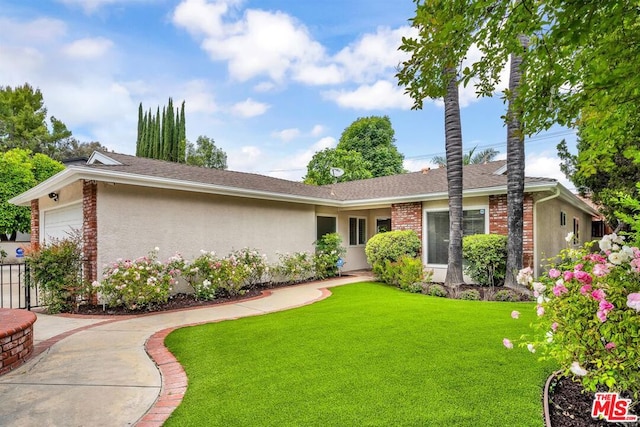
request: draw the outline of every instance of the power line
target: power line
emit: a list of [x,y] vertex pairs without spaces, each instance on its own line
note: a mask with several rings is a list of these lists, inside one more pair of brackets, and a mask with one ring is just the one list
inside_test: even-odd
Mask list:
[[[569,130],[562,130],[564,131],[559,131],[542,134],[534,136],[525,140],[525,144],[529,146],[542,142],[545,140],[571,135],[575,135],[575,131]],[[443,151],[439,152],[417,155],[415,156],[405,157],[405,160],[418,160],[431,159],[434,157],[447,154]],[[506,147],[507,142],[505,139],[504,141],[495,143],[473,146],[477,149],[482,150],[492,148]],[[306,171],[306,167],[302,168],[280,169],[274,169],[266,171],[260,171],[256,173],[272,173],[289,172]]]

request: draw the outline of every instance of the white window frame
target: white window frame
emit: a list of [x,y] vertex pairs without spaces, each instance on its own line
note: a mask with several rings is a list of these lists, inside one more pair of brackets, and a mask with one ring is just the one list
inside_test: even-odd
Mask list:
[[[423,240],[422,244],[423,250],[423,265],[428,266],[426,267],[446,268],[448,264],[442,264],[428,263],[428,213],[449,212],[449,208],[435,208],[431,209],[427,208],[423,210]],[[485,234],[489,234],[490,224],[489,205],[471,205],[469,206],[463,206],[463,211],[478,210],[485,210],[484,217],[485,222],[484,226],[485,230]]]
[[[389,216],[377,216],[375,219],[375,234],[377,234],[379,233],[377,223],[380,220],[389,220],[390,224],[391,222],[391,217]],[[391,228],[390,230],[387,231],[391,231]]]
[[339,219],[337,215],[331,214],[322,214],[316,213],[315,218],[315,224],[316,226],[314,234],[314,235],[317,241],[318,237],[318,217],[330,217],[335,219],[335,232],[338,233],[339,231]]
[[[350,247],[358,247],[365,246],[368,239],[367,238],[367,217],[363,216],[348,216],[348,238]],[[351,222],[352,218],[356,220],[356,237],[357,243],[352,245],[351,240]],[[364,242],[360,241],[361,230],[360,225],[360,220],[364,220]]]

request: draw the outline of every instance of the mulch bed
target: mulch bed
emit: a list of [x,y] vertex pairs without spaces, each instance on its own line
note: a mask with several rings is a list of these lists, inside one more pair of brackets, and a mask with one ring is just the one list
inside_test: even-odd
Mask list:
[[92,315],[129,315],[153,313],[190,308],[208,306],[252,298],[258,296],[262,293],[263,289],[253,289],[246,292],[245,294],[232,297],[220,298],[211,301],[205,300],[197,300],[194,295],[181,293],[170,296],[166,303],[153,304],[141,309],[131,310],[124,307],[103,307],[103,305],[82,304],[78,306],[78,310],[73,314]]
[[[582,393],[582,386],[569,378],[555,378],[550,385],[549,396],[549,407],[551,423],[552,427],[612,427],[616,426],[633,427],[640,427],[640,422],[628,423],[620,423],[608,422],[604,420],[596,420],[591,417],[591,411],[594,398],[594,393]],[[638,409],[640,409],[640,404],[636,404],[630,411],[634,414],[638,414]],[[630,396],[623,396],[621,397],[630,398]]]

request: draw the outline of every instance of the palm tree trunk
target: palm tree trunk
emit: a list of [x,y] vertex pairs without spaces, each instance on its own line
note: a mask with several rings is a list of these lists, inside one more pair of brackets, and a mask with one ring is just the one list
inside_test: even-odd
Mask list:
[[447,69],[446,73],[451,76],[444,101],[445,109],[445,126],[447,173],[449,204],[449,219],[450,227],[448,253],[448,262],[445,285],[451,287],[464,283],[462,269],[463,205],[462,201],[463,185],[463,159],[462,136],[457,77],[455,69]]
[[[507,115],[507,213],[508,236],[505,286],[514,289],[520,288],[516,280],[517,272],[523,268],[523,218],[524,184],[525,154],[524,135],[520,120],[521,111],[514,107],[513,102],[517,94],[522,76],[522,56],[512,54],[510,61],[509,98],[509,109]],[[520,43],[525,50],[528,45],[528,39],[524,36],[520,36]]]

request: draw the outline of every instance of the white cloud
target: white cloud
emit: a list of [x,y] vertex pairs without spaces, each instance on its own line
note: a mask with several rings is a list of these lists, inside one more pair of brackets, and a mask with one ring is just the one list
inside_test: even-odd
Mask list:
[[179,91],[179,92],[183,93],[182,97],[188,107],[189,113],[213,113],[219,110],[212,89],[208,86],[210,86],[205,80],[197,79],[186,82]]
[[403,93],[403,89],[393,83],[386,80],[380,80],[371,85],[362,85],[353,91],[341,90],[337,90],[327,91],[323,93],[324,98],[335,101],[340,107],[364,110],[386,109],[390,108],[409,109],[414,104],[409,96]]
[[395,73],[395,67],[407,57],[407,53],[397,50],[401,43],[402,37],[416,36],[417,30],[407,25],[396,29],[391,29],[387,27],[379,27],[375,34],[365,34],[359,40],[340,51],[333,59],[343,67],[348,77],[357,82],[361,83],[374,81],[382,75],[391,71]]
[[280,139],[285,142],[288,142],[298,137],[301,133],[299,129],[295,128],[288,128],[290,129],[285,129],[280,131],[272,132],[272,136],[276,138]]
[[525,175],[529,177],[538,177],[555,179],[572,191],[575,191],[575,186],[568,180],[560,169],[561,161],[554,152],[544,152],[526,155],[525,170]]
[[306,173],[306,167],[316,152],[321,151],[327,148],[334,148],[337,144],[336,138],[330,137],[325,137],[320,139],[306,149],[294,153],[278,160],[270,170],[265,173],[270,176],[296,181],[300,181]]
[[265,81],[257,84],[252,88],[257,92],[269,92],[275,89],[277,87],[276,86],[273,82],[269,81]]
[[157,1],[158,0],[57,0],[60,2],[69,6],[76,6],[82,8],[86,14],[90,14],[95,12],[105,6],[108,6],[116,4],[135,3],[141,3],[145,2],[150,3]]
[[321,66],[313,64],[302,64],[295,72],[294,79],[302,83],[312,85],[325,85],[342,83],[344,80],[344,75],[340,68],[335,64]]
[[317,137],[324,133],[326,129],[325,128],[324,126],[318,124],[313,127],[310,133],[311,136],[316,137]]
[[72,58],[83,59],[92,59],[101,57],[113,46],[113,42],[111,40],[101,37],[95,38],[86,38],[75,40],[74,42],[70,43],[63,47],[63,53]]
[[244,146],[239,149],[227,151],[228,157],[228,165],[230,170],[243,171],[255,171],[264,164],[264,156],[260,148],[256,146]]
[[209,2],[205,0],[185,0],[176,7],[173,16],[173,23],[177,26],[185,29],[194,36],[202,38],[201,46],[213,60],[226,61],[231,78],[240,81],[246,81],[257,76],[267,76],[276,81],[282,81],[292,69],[304,67],[308,64],[313,64],[324,56],[324,48],[311,38],[305,26],[286,13],[280,12],[271,12],[254,9],[246,9],[241,19],[224,21],[224,17],[229,14],[230,8],[239,3],[234,1]]
[[236,115],[246,118],[258,116],[263,114],[271,107],[267,104],[258,102],[250,98],[249,98],[244,101],[234,104],[231,108],[231,112]]
[[52,43],[64,36],[67,32],[67,26],[63,21],[50,18],[40,18],[27,22],[22,22],[0,17],[0,27],[2,30],[0,33],[0,40],[9,41],[16,44],[23,45],[27,42],[33,44]]

